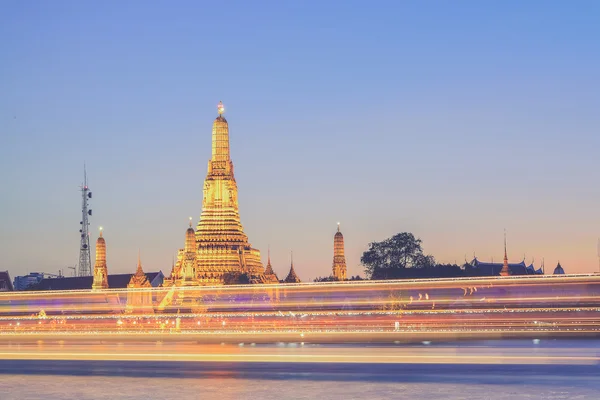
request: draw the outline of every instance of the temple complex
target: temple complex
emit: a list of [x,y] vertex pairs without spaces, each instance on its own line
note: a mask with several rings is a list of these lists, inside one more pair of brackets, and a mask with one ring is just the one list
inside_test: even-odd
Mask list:
[[337,231],[334,236],[334,252],[332,269],[332,273],[333,277],[337,280],[347,280],[347,270],[344,251],[344,239],[342,234],[340,231],[340,224],[338,223]]
[[92,290],[107,289],[108,287],[108,277],[106,259],[106,245],[105,240],[102,233],[102,228],[100,228],[100,233],[96,243],[96,249],[95,256],[96,258],[94,268],[93,275]]
[[293,255],[292,253],[291,259],[291,263],[290,270],[287,276],[283,281],[283,283],[300,283],[301,281],[300,279],[295,272],[293,262]]
[[131,278],[127,287],[127,297],[126,312],[131,313],[153,313],[153,303],[152,292],[149,290],[138,290],[143,289],[151,288],[152,286],[142,268],[140,256],[138,253],[138,260],[136,272]]

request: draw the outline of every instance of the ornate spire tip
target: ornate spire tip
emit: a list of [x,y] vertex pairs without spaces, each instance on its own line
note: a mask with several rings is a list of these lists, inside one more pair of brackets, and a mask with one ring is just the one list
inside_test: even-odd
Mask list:
[[220,101],[217,108],[218,108],[218,114],[221,115],[223,114],[225,110],[222,101]]

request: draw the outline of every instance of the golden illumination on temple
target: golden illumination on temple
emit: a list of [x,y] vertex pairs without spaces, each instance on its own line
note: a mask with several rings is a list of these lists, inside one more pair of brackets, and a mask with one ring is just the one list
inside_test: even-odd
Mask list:
[[218,102],[218,115],[212,125],[212,152],[203,189],[203,199],[201,216],[195,231],[190,227],[186,233],[185,249],[179,252],[177,262],[174,266],[170,277],[165,280],[165,286],[172,285],[179,286],[212,285],[238,282],[243,273],[250,283],[263,283],[272,282],[272,276],[265,276],[259,250],[252,248],[240,222],[237,185],[234,175],[234,167],[230,157],[229,132],[228,122],[223,115],[225,110],[222,102]]
[[153,303],[152,292],[149,290],[141,291],[135,289],[146,289],[152,287],[145,274],[142,268],[141,259],[138,252],[138,259],[136,273],[131,278],[127,288],[128,289],[127,296],[126,313],[153,313]]
[[340,230],[340,225],[338,222],[337,231],[334,236],[334,253],[332,269],[332,273],[334,278],[338,280],[347,280],[347,270],[345,258],[344,247],[344,239],[342,234]]
[[102,228],[101,226],[99,236],[96,243],[96,251],[95,256],[96,258],[94,268],[92,288],[93,290],[106,289],[108,288],[108,278],[106,258],[106,243],[102,233]]

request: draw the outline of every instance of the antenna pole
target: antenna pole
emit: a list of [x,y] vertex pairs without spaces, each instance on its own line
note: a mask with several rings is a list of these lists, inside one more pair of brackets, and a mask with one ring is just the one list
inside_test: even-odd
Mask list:
[[80,222],[80,249],[79,262],[77,272],[78,276],[92,276],[89,234],[89,223],[88,216],[91,216],[92,210],[88,208],[89,204],[88,201],[93,196],[87,185],[87,175],[84,163],[84,182],[81,187],[82,203],[82,218]]

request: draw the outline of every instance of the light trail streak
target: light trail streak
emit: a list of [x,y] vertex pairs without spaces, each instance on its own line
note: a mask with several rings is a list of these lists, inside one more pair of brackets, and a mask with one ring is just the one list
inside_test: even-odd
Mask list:
[[[426,338],[543,337],[566,337],[597,336],[600,332],[600,275],[568,275],[547,277],[473,278],[346,282],[308,284],[132,289],[115,289],[92,291],[22,292],[0,294],[0,342],[24,340],[55,340],[61,336],[73,340],[136,340],[184,340],[242,342],[251,337],[261,341],[325,341],[329,343],[392,341],[417,341]],[[129,296],[140,292],[150,293],[152,300],[151,306],[133,305]]]
[[342,348],[302,346],[269,348],[257,347],[223,346],[170,345],[158,352],[156,346],[140,344],[127,346],[100,346],[91,349],[85,346],[70,346],[68,351],[56,346],[48,346],[43,350],[33,346],[23,346],[17,350],[0,349],[0,358],[14,360],[90,360],[113,361],[152,361],[213,362],[236,363],[242,362],[309,363],[364,363],[387,364],[516,364],[534,365],[538,364],[573,365],[597,365],[600,361],[599,355],[589,355],[590,349],[584,348],[565,354],[564,349],[540,349],[504,348],[500,350],[486,347],[470,348],[425,348],[382,347],[362,348],[358,347]]

